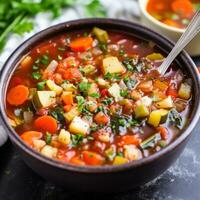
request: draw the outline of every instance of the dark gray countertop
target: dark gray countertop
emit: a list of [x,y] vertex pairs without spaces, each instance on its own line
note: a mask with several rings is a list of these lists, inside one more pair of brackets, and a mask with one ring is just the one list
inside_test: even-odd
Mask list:
[[[193,132],[193,136],[179,159],[161,176],[149,183],[139,188],[122,194],[108,195],[101,196],[97,194],[74,194],[41,178],[25,165],[16,151],[9,141],[4,146],[0,148],[0,200],[64,200],[68,199],[71,200],[92,199],[111,200],[109,199],[118,200],[193,200],[200,200],[200,141],[199,137],[200,127],[200,121]],[[196,64],[200,66],[200,59],[196,58],[195,60]]]

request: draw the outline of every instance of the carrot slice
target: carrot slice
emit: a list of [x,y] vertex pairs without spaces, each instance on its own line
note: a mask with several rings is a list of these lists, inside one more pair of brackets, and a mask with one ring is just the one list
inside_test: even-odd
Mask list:
[[163,23],[169,26],[176,27],[177,28],[181,28],[181,25],[175,21],[174,21],[170,19],[167,19],[163,21]]
[[160,132],[162,139],[167,140],[168,138],[168,132],[167,128],[163,127],[164,126],[160,126],[156,129]]
[[108,116],[102,112],[98,112],[94,117],[94,121],[98,124],[107,124],[108,123],[110,119],[109,116]]
[[102,165],[104,162],[104,158],[100,155],[96,153],[89,151],[84,151],[82,152],[83,158],[85,163],[89,165]]
[[53,117],[49,116],[42,116],[38,118],[37,118],[34,123],[35,128],[42,131],[46,132],[55,133],[57,129],[57,122]]
[[93,39],[92,37],[80,37],[80,38],[73,40],[70,44],[71,49],[76,52],[79,51],[85,51],[92,47]]
[[72,163],[76,165],[83,166],[86,164],[78,157],[76,156],[74,157],[69,161]]
[[200,67],[198,67],[198,70],[200,74]]
[[29,95],[29,91],[28,87],[27,87],[23,85],[19,85],[17,86],[16,86],[10,89],[7,95],[7,100],[10,105],[12,105],[17,106],[22,104],[27,100]]
[[71,105],[73,102],[73,96],[70,92],[70,94],[62,95],[62,99],[65,104],[67,105]]
[[188,0],[175,0],[174,2],[173,0],[172,6],[171,4],[172,9],[174,12],[179,14],[183,17],[189,18],[187,17],[192,17],[192,16],[194,13],[194,9],[192,3]]
[[28,131],[26,132],[25,132],[20,136],[25,143],[32,147],[33,145],[33,140],[36,139],[41,139],[42,137],[42,133],[41,132],[33,131]]
[[72,106],[73,105],[65,105],[64,107],[64,111],[67,112],[69,112],[71,110]]

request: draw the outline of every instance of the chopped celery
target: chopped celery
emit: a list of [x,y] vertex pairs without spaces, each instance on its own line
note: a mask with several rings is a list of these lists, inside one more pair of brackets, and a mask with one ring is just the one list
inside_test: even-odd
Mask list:
[[157,133],[152,136],[143,141],[140,145],[140,146],[142,149],[153,148],[156,144],[157,142],[161,140],[161,135],[158,133]]

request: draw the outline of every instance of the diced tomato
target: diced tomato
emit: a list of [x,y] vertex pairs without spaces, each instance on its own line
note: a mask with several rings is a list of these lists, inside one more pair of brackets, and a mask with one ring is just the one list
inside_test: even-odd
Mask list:
[[65,70],[63,68],[61,71],[63,78],[67,80],[73,80],[71,79],[76,80],[80,80],[82,77],[82,75],[80,71],[76,68],[69,68]]
[[174,85],[170,85],[167,90],[166,93],[167,96],[170,96],[174,98],[177,98],[178,94],[177,95],[177,91]]
[[67,112],[69,112],[71,110],[72,106],[73,105],[65,105],[64,107],[64,111]]
[[91,48],[92,47],[93,39],[92,37],[81,37],[79,38],[78,38],[74,40],[70,43],[70,47],[73,51],[77,52],[78,51],[85,51]]
[[83,151],[82,153],[84,162],[89,165],[102,165],[104,162],[104,158],[100,155],[94,152],[88,151]]
[[103,96],[108,96],[108,89],[103,89],[100,91],[101,95],[101,96],[105,97]]
[[110,120],[109,116],[108,116],[102,112],[100,112],[96,114],[94,118],[94,121],[99,124],[107,124]]
[[11,79],[10,84],[11,85],[9,86],[14,87],[18,85],[23,83],[23,79],[21,77],[15,76]]
[[142,141],[139,137],[138,135],[124,135],[126,136],[122,136],[119,141],[118,144],[120,146],[128,145],[132,144],[138,146],[141,142]]

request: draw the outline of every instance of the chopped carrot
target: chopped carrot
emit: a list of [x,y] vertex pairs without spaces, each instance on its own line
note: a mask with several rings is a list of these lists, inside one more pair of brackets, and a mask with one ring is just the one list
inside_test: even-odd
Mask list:
[[53,117],[49,116],[40,116],[42,117],[38,117],[35,121],[34,124],[35,128],[37,128],[39,130],[46,132],[55,133],[57,129],[57,122]]
[[71,110],[72,106],[73,105],[65,105],[64,107],[64,111],[67,112],[69,112]]
[[167,140],[168,138],[168,132],[167,128],[163,127],[164,126],[160,126],[156,129],[160,132],[162,139]]
[[191,17],[194,13],[194,9],[191,1],[187,0],[176,0],[174,1],[173,1],[171,6],[173,11],[176,13],[180,14],[181,16],[186,18]]
[[84,162],[89,165],[102,165],[104,162],[104,158],[100,155],[96,153],[89,151],[83,151],[82,153]]
[[102,112],[99,112],[95,115],[94,120],[95,122],[99,124],[107,124],[109,121],[110,120],[109,116],[108,116]]
[[72,93],[68,93],[70,94],[62,95],[62,101],[67,105],[71,105],[73,102],[73,97]]
[[198,70],[200,74],[200,67],[198,67]]
[[80,38],[73,40],[70,44],[71,49],[76,52],[79,51],[85,51],[91,48],[92,47],[93,39],[92,37],[80,37]]
[[23,85],[19,85],[17,86],[16,86],[10,89],[7,95],[7,100],[10,105],[12,105],[16,106],[21,105],[28,99],[29,95],[29,91],[28,87],[27,87]]
[[121,146],[128,145],[132,144],[138,146],[141,142],[142,140],[137,136],[139,135],[126,135],[121,137],[119,142],[118,145]]
[[20,137],[24,140],[25,143],[32,147],[33,145],[33,140],[36,139],[41,139],[42,137],[42,133],[41,132],[33,131],[26,131],[28,132],[24,132]]
[[76,165],[82,166],[86,165],[85,164],[81,159],[76,156],[74,157],[69,161],[72,163]]

